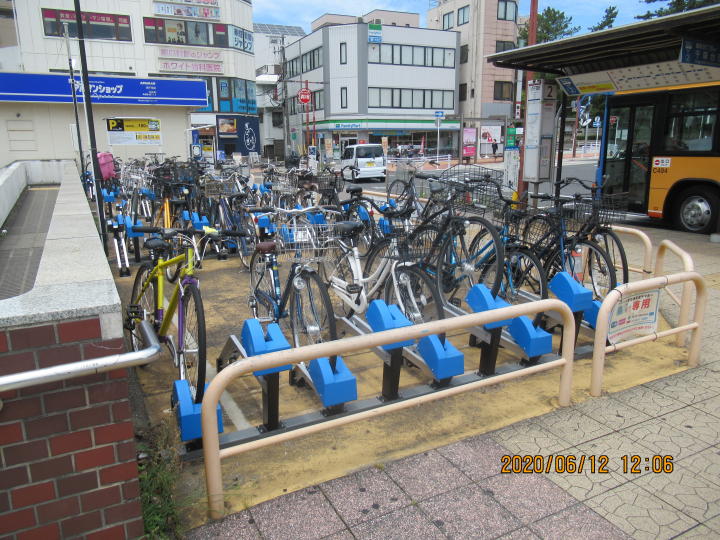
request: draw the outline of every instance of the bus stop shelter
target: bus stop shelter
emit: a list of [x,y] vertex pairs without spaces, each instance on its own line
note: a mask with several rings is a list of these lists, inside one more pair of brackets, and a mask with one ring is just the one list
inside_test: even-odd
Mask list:
[[[583,95],[601,94],[617,96],[720,85],[720,6],[716,5],[624,26],[490,55],[487,60],[498,67],[535,72],[540,77],[544,74],[552,74],[562,91],[562,104]],[[598,184],[602,182],[608,143],[608,110],[606,106],[597,177]],[[556,178],[561,178],[566,106],[562,106]],[[661,217],[663,208],[658,209],[653,216],[653,210],[648,204],[647,213],[652,217]],[[714,152],[718,153],[718,135],[716,128]]]

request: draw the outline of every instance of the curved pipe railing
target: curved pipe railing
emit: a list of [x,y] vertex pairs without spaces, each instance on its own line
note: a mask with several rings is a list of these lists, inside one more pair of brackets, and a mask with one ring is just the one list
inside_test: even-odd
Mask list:
[[[676,244],[668,239],[662,241],[658,247],[654,272],[654,276],[657,277],[664,275],[664,264],[666,252],[669,251],[676,255],[682,263],[683,267],[683,272],[694,272],[694,262],[691,256]],[[686,325],[689,319],[691,296],[691,291],[690,282],[683,285],[681,296],[679,299],[672,291],[667,290],[668,295],[678,304],[679,308],[678,326],[682,326]],[[676,345],[681,347],[685,345],[686,335],[685,331],[677,334],[676,341]]]
[[[215,519],[222,517],[224,510],[224,495],[221,472],[221,459],[325,430],[483,387],[505,382],[512,379],[562,366],[559,393],[559,404],[567,407],[570,403],[574,349],[575,323],[573,315],[566,304],[556,299],[546,299],[489,311],[465,315],[402,328],[354,337],[256,356],[235,362],[220,372],[211,382],[204,395],[202,405],[202,434],[209,517]],[[309,361],[318,358],[360,351],[387,344],[484,325],[492,322],[550,311],[560,312],[563,326],[562,354],[561,358],[513,372],[495,376],[410,399],[391,403],[378,408],[346,416],[231,447],[220,449],[216,409],[221,395],[235,378],[254,371],[263,370],[283,365]]]
[[[623,349],[640,343],[657,340],[658,338],[693,330],[692,337],[688,353],[688,367],[696,367],[698,363],[701,339],[700,331],[702,327],[707,297],[706,285],[702,276],[696,272],[684,272],[665,276],[651,278],[623,285],[609,292],[605,298],[598,313],[594,342],[590,391],[591,396],[597,397],[601,395],[605,359],[606,353]],[[613,345],[606,346],[611,312],[624,295],[630,295],[655,289],[665,288],[671,285],[681,283],[688,285],[694,283],[696,291],[694,322],[684,324],[668,330],[657,332]]]
[[161,346],[152,326],[148,321],[142,321],[139,327],[143,342],[147,345],[144,349],[123,353],[110,355],[94,359],[81,361],[30,371],[13,374],[0,377],[0,393],[7,391],[20,389],[42,384],[70,379],[110,371],[117,369],[127,368],[150,363],[159,358],[161,351]]

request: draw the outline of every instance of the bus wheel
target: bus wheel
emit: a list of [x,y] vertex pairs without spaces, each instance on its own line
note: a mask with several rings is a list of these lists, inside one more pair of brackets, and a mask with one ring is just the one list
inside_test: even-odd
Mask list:
[[685,231],[705,234],[714,233],[719,224],[718,217],[720,210],[720,197],[716,191],[702,186],[694,186],[685,190],[680,194],[674,214],[674,222],[676,227]]

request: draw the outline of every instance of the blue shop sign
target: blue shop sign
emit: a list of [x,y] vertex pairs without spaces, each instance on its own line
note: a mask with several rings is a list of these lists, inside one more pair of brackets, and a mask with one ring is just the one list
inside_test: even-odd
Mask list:
[[[89,83],[93,103],[100,104],[169,105],[196,107],[207,107],[206,85],[204,80],[150,79],[90,76]],[[13,73],[0,73],[0,101],[68,103],[73,102],[69,75]],[[83,101],[83,91],[81,79],[78,75],[74,80],[79,102]]]

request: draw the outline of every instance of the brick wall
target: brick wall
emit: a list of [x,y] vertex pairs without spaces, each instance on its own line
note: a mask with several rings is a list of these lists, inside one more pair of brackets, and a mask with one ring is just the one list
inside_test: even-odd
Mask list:
[[[91,538],[135,538],[143,535],[136,453],[128,394],[127,370],[114,371],[0,394],[0,537],[13,539],[86,537]],[[0,329],[0,376],[123,352],[123,339],[102,340],[101,320],[97,317],[36,326]]]

